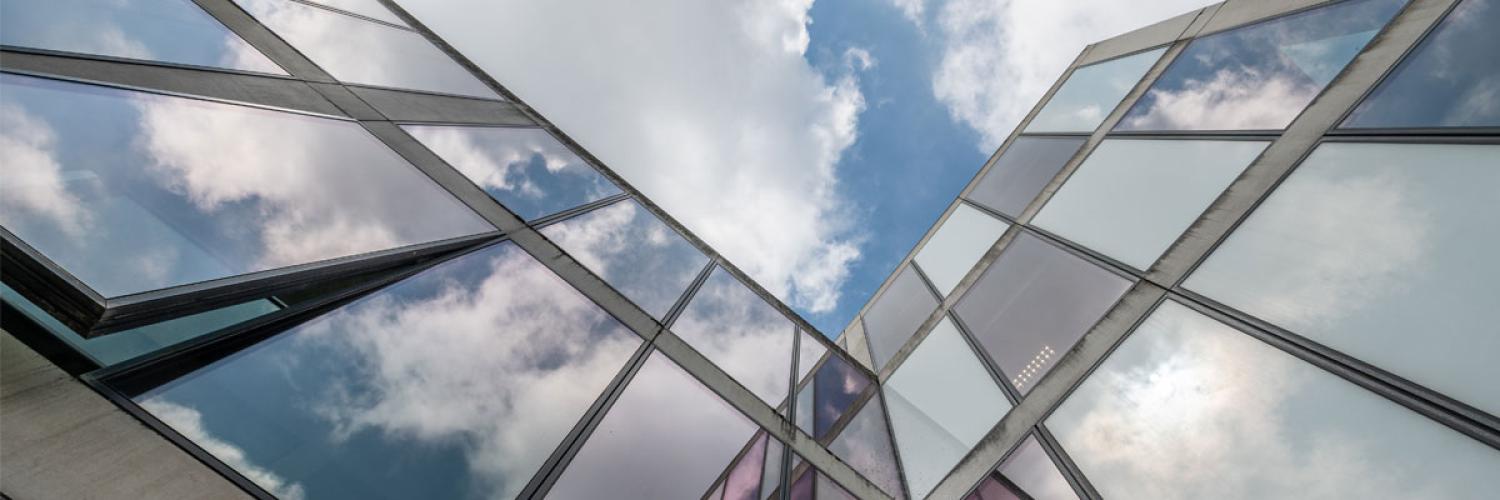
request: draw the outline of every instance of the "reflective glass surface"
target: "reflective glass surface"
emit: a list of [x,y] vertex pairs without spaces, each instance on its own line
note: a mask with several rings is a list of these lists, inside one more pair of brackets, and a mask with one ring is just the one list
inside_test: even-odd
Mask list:
[[1005,222],[961,203],[917,254],[914,259],[939,292],[945,295],[951,292],[1010,225]]
[[968,199],[1012,217],[1018,217],[1026,207],[1064,166],[1086,141],[1084,137],[1041,137],[1019,136],[1007,149],[968,195]]
[[954,308],[963,323],[1013,386],[1024,394],[1051,369],[1054,363],[1106,313],[1131,285],[1130,281],[1056,247],[1029,233],[1020,233],[985,272]]
[[1277,130],[1285,128],[1343,69],[1405,4],[1406,0],[1349,0],[1196,39],[1174,61],[1117,125],[1116,130]]
[[902,486],[901,474],[895,458],[889,432],[878,392],[857,413],[849,423],[827,447],[831,452],[884,491],[896,498],[907,498]]
[[721,267],[716,267],[671,327],[672,331],[771,406],[778,405],[786,397],[789,385],[796,328],[790,320]]
[[783,448],[780,442],[762,431],[755,435],[748,450],[741,454],[731,466],[723,482],[719,483],[709,498],[721,498],[725,500],[757,500],[772,498],[780,484],[781,462]]
[[[871,382],[868,377],[853,366],[851,361],[839,355],[831,355],[819,368],[811,385],[814,395],[811,406],[813,424],[810,434],[820,441],[831,432],[835,423],[841,419]],[[798,408],[809,408],[800,402]]]
[[1034,436],[1028,436],[1015,451],[1002,462],[998,469],[999,473],[1019,489],[1030,495],[1033,500],[1075,500],[1079,497]]
[[681,236],[634,200],[624,200],[545,227],[541,232],[586,267],[649,313],[660,319],[665,315],[708,262],[708,258]]
[[513,244],[503,243],[454,259],[336,310],[136,398],[142,407],[259,486],[282,498],[470,498],[515,496],[627,361],[641,340]]
[[1421,44],[1353,112],[1342,126],[1354,128],[1489,127],[1500,127],[1500,59],[1493,50],[1500,45],[1500,0],[1463,0]]
[[234,0],[244,9],[334,77],[342,82],[490,98],[498,98],[491,90],[418,33],[372,22],[288,0]]
[[515,214],[527,220],[532,220],[620,193],[618,188],[544,130],[531,128],[467,127],[406,125],[401,127]]
[[1011,408],[1004,394],[951,321],[944,318],[883,385],[893,432],[913,498],[924,498],[947,474]]
[[1499,416],[1500,394],[1492,381],[1500,379],[1500,366],[1494,359],[1500,348],[1494,314],[1500,307],[1500,267],[1493,256],[1500,245],[1500,146],[1367,143],[1326,143],[1318,147],[1183,284],[1186,288]]
[[375,0],[308,0],[315,3],[323,5],[386,22],[402,26],[407,26],[399,17]]
[[1078,244],[1091,248],[1139,270],[1147,270],[1259,154],[1270,143],[1257,141],[1135,140],[1105,140],[1097,147],[1036,216],[1032,224]]
[[0,3],[0,44],[41,49],[285,75],[284,71],[189,0],[6,0]]
[[900,272],[889,286],[864,314],[864,323],[875,369],[879,370],[907,341],[938,306],[938,300],[912,267],[908,266]]
[[704,494],[757,431],[754,424],[660,353],[652,353],[545,497],[559,499],[691,499]]
[[1500,452],[1175,302],[1167,301],[1153,313],[1047,418],[1047,426],[1103,498],[1201,499],[1330,498],[1414,498],[1489,499],[1500,486]]
[[1014,487],[1008,483],[1008,480],[1003,480],[995,473],[991,473],[985,477],[972,493],[965,500],[1024,500],[1021,496],[1013,490]]
[[299,264],[493,231],[492,227],[355,123],[211,102],[6,74],[0,77],[0,178],[0,224],[103,296],[112,297]]
[[796,379],[800,381],[815,367],[827,351],[827,347],[822,343],[815,339],[806,330],[799,330],[800,340],[799,339],[798,371]]
[[1076,69],[1028,125],[1025,131],[1033,133],[1050,132],[1093,132],[1165,52],[1165,47]]

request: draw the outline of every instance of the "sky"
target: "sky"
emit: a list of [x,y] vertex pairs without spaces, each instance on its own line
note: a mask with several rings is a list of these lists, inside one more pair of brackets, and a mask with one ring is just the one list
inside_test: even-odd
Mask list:
[[514,0],[401,0],[404,7],[741,269],[829,336],[837,336],[1039,98],[1086,45],[1212,3],[1206,0],[1119,1],[993,0],[680,0],[533,2]]

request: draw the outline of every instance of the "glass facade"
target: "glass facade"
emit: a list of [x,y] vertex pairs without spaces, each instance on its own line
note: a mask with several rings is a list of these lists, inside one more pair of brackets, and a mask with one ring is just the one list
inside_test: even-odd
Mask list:
[[1500,2],[1493,0],[1463,0],[1422,44],[1395,69],[1387,78],[1342,124],[1349,128],[1385,128],[1500,127],[1500,105],[1497,101],[1496,81],[1500,79],[1500,63],[1491,49],[1500,45],[1500,33],[1493,28],[1500,24]]
[[657,318],[663,318],[708,262],[708,258],[674,230],[658,219],[637,202],[626,199],[544,228],[542,233],[597,275]]
[[1029,124],[1025,131],[1032,133],[1063,132],[1089,133],[1095,130],[1150,68],[1159,60],[1165,49],[1157,49],[1077,69]]
[[1020,136],[1009,146],[991,169],[974,186],[968,196],[969,200],[990,208],[1013,218],[1018,217],[1026,207],[1084,144],[1087,138],[1079,137],[1052,137]]
[[953,289],[1008,228],[1009,224],[961,203],[940,228],[918,253],[914,259],[939,292],[945,295]]

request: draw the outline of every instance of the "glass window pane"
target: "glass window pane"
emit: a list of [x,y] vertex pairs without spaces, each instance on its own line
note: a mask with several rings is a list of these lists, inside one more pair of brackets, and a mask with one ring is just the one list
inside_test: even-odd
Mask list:
[[510,210],[526,220],[532,220],[620,193],[620,189],[544,130],[531,128],[468,127],[406,125],[401,127]]
[[605,498],[660,499],[696,498],[708,489],[757,430],[754,424],[660,353],[653,353],[641,368],[559,478],[546,498],[588,500]]
[[879,370],[906,342],[938,306],[938,300],[914,269],[909,266],[899,272],[891,284],[864,314],[864,323],[875,369]]
[[0,3],[0,43],[14,46],[134,59],[286,75],[286,72],[189,0],[140,0],[129,2],[114,2],[94,0],[6,0]]
[[761,473],[759,498],[763,500],[773,498],[781,484],[781,476],[783,468],[783,455],[786,451],[784,446],[778,439],[769,439]]
[[799,382],[806,377],[809,372],[813,369],[822,358],[827,351],[827,347],[824,344],[813,338],[813,335],[804,330],[799,330],[800,339],[799,343],[798,366],[798,373],[796,378]]
[[1343,123],[1344,127],[1369,128],[1478,127],[1500,127],[1500,60],[1493,51],[1500,45],[1500,3],[1495,0],[1463,0],[1442,22]]
[[628,360],[641,340],[513,244],[503,243],[455,259],[297,327],[136,398],[141,406],[249,479],[282,498],[466,498],[515,496]]
[[794,479],[789,492],[789,500],[813,500],[814,496],[814,490],[817,473],[810,467]]
[[913,498],[924,498],[1012,407],[952,322],[946,319],[941,321],[894,373],[884,386],[893,431]]
[[906,498],[881,403],[878,391],[858,412],[849,423],[829,445],[828,450],[894,498]]
[[0,163],[0,224],[106,298],[265,270],[493,231],[491,226],[355,123],[204,101],[7,74],[0,77],[0,148],[6,160]]
[[334,77],[342,82],[490,98],[498,98],[491,90],[418,33],[367,21],[289,0],[234,0],[244,9]]
[[753,438],[753,443],[748,451],[740,456],[738,460],[733,464],[725,481],[722,485],[724,500],[758,500],[764,496],[760,490],[768,447],[768,441],[774,441],[763,430]]
[[1017,449],[1001,463],[997,471],[1035,500],[1075,500],[1079,497],[1034,436],[1028,436]]
[[571,255],[587,268],[655,317],[663,317],[707,264],[709,259],[689,242],[634,200],[626,200],[544,227],[541,232]]
[[1489,499],[1500,486],[1500,452],[1170,300],[1148,317],[1049,417],[1046,425],[1104,498],[1202,499],[1327,498],[1420,498]]
[[312,2],[386,22],[402,26],[408,26],[401,19],[388,9],[380,4],[378,0],[307,0]]
[[1405,0],[1350,0],[1196,39],[1176,59],[1117,125],[1116,130],[1277,130],[1285,128],[1405,4]]
[[1012,486],[1004,483],[992,473],[986,477],[974,491],[965,500],[1023,500],[1021,496],[1012,491]]
[[1038,137],[1020,136],[1013,142],[968,195],[970,200],[1013,217],[1018,217],[1026,207],[1057,174],[1086,141],[1084,137]]
[[716,266],[671,327],[673,332],[768,404],[774,406],[779,405],[789,390],[795,328],[794,324],[777,310],[721,267]]
[[1165,47],[1137,54],[1091,65],[1076,69],[1063,85],[1028,125],[1025,131],[1033,133],[1048,132],[1093,132],[1165,52]]
[[1495,335],[1494,312],[1500,309],[1500,295],[1495,292],[1500,270],[1493,255],[1500,246],[1500,195],[1500,146],[1351,143],[1327,143],[1319,146],[1183,284],[1187,288],[1496,415],[1500,413],[1500,395],[1492,381],[1500,379],[1495,353],[1500,352],[1500,335]]
[[1033,224],[1076,243],[1093,249],[1140,270],[1147,270],[1259,154],[1270,143],[1257,141],[1137,140],[1106,140],[1098,146],[1037,215]]
[[954,308],[963,323],[1013,386],[1023,394],[1029,391],[1050,369],[1113,305],[1131,285],[1130,281],[1056,247],[1028,233],[1020,233]]
[[914,259],[936,288],[944,295],[951,292],[1010,225],[1005,222],[961,203],[957,208],[916,255]]
[[813,381],[814,398],[811,407],[813,411],[813,436],[820,441],[830,433],[835,423],[839,421],[871,383],[870,379],[863,373],[856,369],[848,359],[838,355],[831,355],[818,370]]
[[818,500],[859,500],[849,493],[836,483],[821,473],[817,475],[816,489]]

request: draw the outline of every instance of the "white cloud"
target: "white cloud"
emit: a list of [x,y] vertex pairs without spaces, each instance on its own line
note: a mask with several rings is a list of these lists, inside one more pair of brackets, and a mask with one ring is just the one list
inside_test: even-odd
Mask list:
[[891,4],[901,11],[906,18],[916,24],[921,28],[923,24],[925,12],[925,0],[889,0]]
[[1319,90],[1320,86],[1296,83],[1289,75],[1278,73],[1266,74],[1256,69],[1244,66],[1219,70],[1209,81],[1189,80],[1180,91],[1151,91],[1152,103],[1143,114],[1133,115],[1126,125],[1143,130],[1184,129],[1244,130],[1257,129],[1281,129],[1291,122]]
[[0,104],[0,158],[5,158],[0,169],[6,179],[0,183],[0,220],[15,231],[22,224],[30,225],[45,222],[71,238],[80,238],[92,219],[90,212],[81,208],[82,202],[66,188],[62,167],[56,156],[57,136],[50,125],[18,105],[9,102]]
[[247,460],[244,450],[212,435],[203,426],[202,415],[198,410],[172,402],[158,396],[140,402],[140,406],[171,427],[180,434],[230,467],[243,476],[273,495],[284,500],[300,500],[306,497],[301,484],[287,481],[276,474]]

